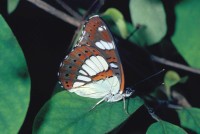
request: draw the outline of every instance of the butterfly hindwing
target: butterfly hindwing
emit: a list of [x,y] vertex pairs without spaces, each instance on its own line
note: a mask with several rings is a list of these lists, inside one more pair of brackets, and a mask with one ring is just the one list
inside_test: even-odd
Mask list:
[[61,65],[60,70],[59,77],[61,82],[64,87],[65,88],[69,90],[69,89],[84,85],[92,82],[93,81],[97,81],[109,77],[113,76],[112,71],[112,69],[111,71],[108,64],[106,61],[98,50],[94,48],[86,46],[81,46],[83,47],[76,47],[64,60]]

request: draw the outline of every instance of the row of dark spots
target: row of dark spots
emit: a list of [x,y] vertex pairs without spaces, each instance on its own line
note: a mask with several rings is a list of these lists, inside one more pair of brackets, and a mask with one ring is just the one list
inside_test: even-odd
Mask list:
[[[91,51],[95,53],[96,51],[97,50],[93,50]],[[79,53],[78,56],[80,57],[82,54]],[[83,52],[88,53],[88,51],[86,50]],[[74,62],[76,62],[75,60]]]
[[[67,74],[65,74],[66,77],[70,77],[69,76],[68,72]],[[76,63],[77,61],[78,60],[74,59],[73,62]],[[79,53],[78,56],[80,57],[82,54]],[[67,67],[70,69],[73,67],[71,66]],[[87,49],[86,51],[85,49],[85,53],[88,53]]]
[[[66,75],[65,73],[65,77],[69,77],[69,76],[68,72]],[[69,85],[67,81],[64,83],[68,84],[65,86],[69,87]],[[75,63],[78,61],[75,59],[72,61]],[[70,69],[73,67],[71,66],[67,67]],[[86,50],[83,52],[88,53],[88,51]],[[79,52],[78,56],[80,57],[81,55]]]
[[[94,30],[91,28],[89,29],[90,33],[88,36],[90,39],[91,36],[91,32]],[[95,23],[93,26],[94,27],[96,27]],[[88,44],[88,43],[89,42],[85,43]]]
[[[93,32],[91,31],[93,31],[91,27],[89,31]],[[94,27],[96,27],[95,23],[93,26]]]
[[[88,36],[90,39],[91,36],[90,35],[93,30],[93,28],[91,28],[89,29],[90,33]],[[93,27],[97,26],[95,25],[94,23]],[[88,42],[87,43],[88,45]]]
[[70,87],[68,83],[68,81],[65,82],[67,87]]
[[[65,81],[66,86],[69,88],[70,86],[68,81]],[[66,77],[70,77],[69,76],[68,72],[67,74],[65,74]]]
[[[80,53],[78,55],[80,58],[82,54]],[[86,50],[83,52],[88,53],[88,51]],[[76,62],[76,61],[75,60],[75,62]]]

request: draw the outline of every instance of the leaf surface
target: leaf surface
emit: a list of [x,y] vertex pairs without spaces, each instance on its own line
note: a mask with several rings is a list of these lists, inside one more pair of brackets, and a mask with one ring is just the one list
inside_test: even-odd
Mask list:
[[161,120],[162,121],[159,121],[155,123],[154,123],[148,128],[147,133],[148,134],[187,134],[187,132],[183,130],[183,129],[178,126],[172,124]]
[[172,38],[172,40],[175,46],[178,51],[190,66],[200,69],[200,61],[199,63],[200,55],[200,37],[199,39],[200,31],[200,26],[199,28],[200,20],[200,1],[198,0],[183,0],[176,6],[175,10],[176,14],[176,19],[175,32]]
[[[130,116],[125,113],[123,107],[123,103],[122,101],[110,103],[111,102],[104,102],[97,106],[92,110],[91,109],[100,99],[95,99],[83,97],[79,96],[74,93],[72,93],[65,91],[61,91],[53,96],[43,107],[38,114],[34,122],[33,133],[41,134],[50,133],[62,133],[75,134],[73,133],[80,134],[94,134],[92,133],[100,134],[109,132],[115,128],[123,122]],[[135,112],[144,102],[138,97],[127,99],[126,100],[127,109],[130,114]]]
[[18,133],[19,130],[24,120],[28,107],[30,96],[30,80],[28,71],[25,59],[22,51],[17,41],[9,27],[2,17],[0,15],[0,132],[2,133],[11,134]]
[[21,0],[7,0],[7,9],[9,14],[13,12],[17,7],[20,1]]
[[131,18],[135,28],[137,25],[141,25],[142,26],[134,35],[135,39],[137,44],[144,46],[145,45],[152,45],[159,42],[165,35],[167,31],[166,18],[166,17],[163,4],[161,0],[130,0],[129,6],[130,10]]
[[181,124],[183,127],[188,128],[196,132],[196,133],[200,133],[200,109],[198,108],[185,108],[181,110],[177,110]]

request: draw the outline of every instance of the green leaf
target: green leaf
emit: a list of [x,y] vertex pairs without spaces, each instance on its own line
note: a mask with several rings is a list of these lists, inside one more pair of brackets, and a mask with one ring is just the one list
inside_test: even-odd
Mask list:
[[1,16],[0,17],[0,131],[1,133],[12,134],[17,133],[21,126],[24,120],[28,107],[30,95],[30,80],[28,71],[24,56],[22,51],[17,41],[9,27]]
[[120,36],[124,39],[127,38],[129,34],[128,33],[125,20],[124,19],[123,15],[118,9],[114,8],[110,8],[106,10],[103,14],[103,16],[109,16],[116,25],[118,29],[120,34],[122,35]]
[[189,78],[189,76],[184,76],[183,78],[182,76],[179,82],[180,83],[186,83]]
[[186,134],[188,133],[181,128],[177,126],[167,122],[160,120],[162,121],[158,121],[158,122],[152,124],[148,129],[146,133],[147,134]]
[[168,70],[164,77],[165,88],[165,92],[168,98],[170,99],[171,95],[171,87],[178,83],[181,79],[178,73],[174,71],[170,70],[169,72]]
[[164,77],[164,82],[166,87],[169,88],[173,86],[178,83],[181,79],[181,78],[178,73],[172,70],[168,70],[170,71],[167,71]]
[[20,0],[7,0],[7,9],[9,14],[13,12],[17,7],[19,3]]
[[126,36],[122,37],[122,35],[120,31],[119,30],[119,29],[110,17],[111,16],[103,15],[102,17],[104,21],[105,21],[109,28],[111,32],[115,34],[115,35],[120,37],[123,38],[125,37],[126,40],[128,38],[129,41],[133,43],[135,43],[136,42],[134,36],[129,37],[129,35],[131,35],[135,30],[135,29],[131,23],[127,22],[125,22],[126,24],[125,23],[126,27],[127,30],[126,31],[128,34]]
[[199,28],[200,20],[200,1],[198,0],[183,0],[175,7],[176,19],[175,32],[172,38],[172,40],[179,53],[180,53],[189,65],[196,68],[200,68],[200,61],[199,63],[200,56],[200,52],[199,54],[200,48],[200,37],[199,39],[200,31],[200,26]]
[[[85,97],[81,97],[75,94],[76,93],[72,93],[65,91],[61,91],[53,96],[43,107],[38,114],[34,122],[33,133],[42,134],[51,133],[78,134],[94,134],[92,133],[99,134],[106,133],[112,130],[119,125],[129,117],[125,112],[123,108],[123,101],[116,102],[110,103],[112,102],[104,102],[97,106],[92,110],[91,109],[100,99],[94,99]],[[135,112],[144,102],[138,97],[126,99],[127,109],[130,114]]]
[[142,26],[135,34],[134,38],[135,37],[137,42],[136,43],[143,46],[144,45],[151,45],[157,43],[165,36],[167,29],[166,21],[166,17],[163,4],[161,1],[162,0],[130,0],[130,4],[129,5],[131,17],[132,21],[135,26],[139,24],[140,25]]
[[200,109],[196,108],[185,108],[181,110],[177,110],[181,124],[181,126],[186,127],[184,128],[188,128],[196,132],[196,133],[200,133]]

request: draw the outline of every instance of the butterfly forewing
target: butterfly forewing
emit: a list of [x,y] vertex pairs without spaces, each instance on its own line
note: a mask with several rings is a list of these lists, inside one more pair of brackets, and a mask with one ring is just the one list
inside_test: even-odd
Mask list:
[[[119,80],[120,86],[118,84],[110,84],[114,87],[119,88],[120,91],[123,92],[124,86],[124,76],[122,67],[120,59],[115,45],[111,34],[106,25],[103,21],[99,16],[93,16],[86,21],[83,27],[82,33],[78,41],[74,46],[72,50],[62,63],[60,67],[59,78],[64,88],[70,90],[79,87],[85,87],[91,83],[103,81],[108,78],[108,83],[112,82],[117,83]],[[112,80],[111,77],[115,77]]]
[[114,43],[114,40],[108,28],[101,18],[98,16],[92,16],[86,23],[84,28],[82,32],[82,36],[81,36],[78,44],[81,45],[87,44],[88,45],[96,48],[103,54],[110,66],[116,76],[117,76],[121,83],[121,87],[120,88],[122,92],[124,88],[124,76],[122,67],[120,59],[118,54],[117,49]]

